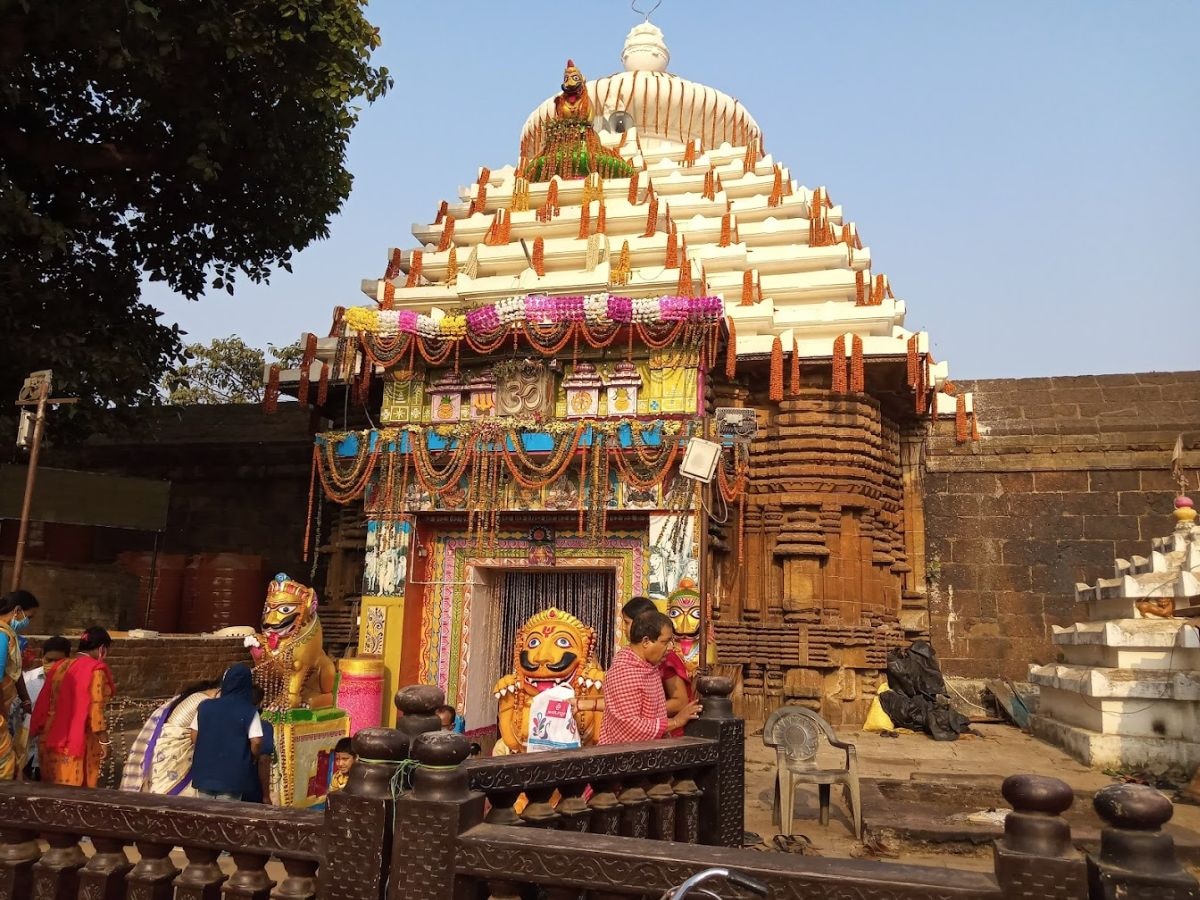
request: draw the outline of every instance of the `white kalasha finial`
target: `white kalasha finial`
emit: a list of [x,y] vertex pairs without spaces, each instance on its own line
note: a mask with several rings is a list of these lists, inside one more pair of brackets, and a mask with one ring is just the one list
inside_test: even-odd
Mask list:
[[669,63],[670,55],[663,38],[663,31],[647,21],[633,27],[627,36],[622,53],[622,60],[625,70],[631,72],[638,71],[665,72]]

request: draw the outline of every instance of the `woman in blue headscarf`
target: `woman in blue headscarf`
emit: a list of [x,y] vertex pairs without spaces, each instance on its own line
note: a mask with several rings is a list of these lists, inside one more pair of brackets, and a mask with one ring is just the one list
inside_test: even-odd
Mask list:
[[220,800],[240,800],[253,790],[252,773],[256,772],[263,734],[262,722],[253,700],[251,669],[240,663],[228,668],[222,680],[220,697],[201,702],[191,729],[195,745],[192,763],[192,783],[199,797]]

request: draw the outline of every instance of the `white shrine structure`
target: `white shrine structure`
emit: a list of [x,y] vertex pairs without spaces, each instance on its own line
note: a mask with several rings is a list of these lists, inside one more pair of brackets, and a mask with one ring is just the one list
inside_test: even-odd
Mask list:
[[1200,633],[1195,620],[1182,617],[1200,601],[1200,530],[1194,526],[1196,513],[1187,497],[1176,499],[1176,528],[1170,536],[1154,540],[1150,556],[1116,561],[1115,577],[1077,585],[1077,599],[1088,606],[1089,621],[1055,629],[1054,640],[1066,659],[1063,663],[1030,667],[1029,680],[1040,688],[1039,712],[1032,719],[1033,734],[1065,749],[1082,762],[1098,768],[1180,772],[1186,775],[1200,767]]

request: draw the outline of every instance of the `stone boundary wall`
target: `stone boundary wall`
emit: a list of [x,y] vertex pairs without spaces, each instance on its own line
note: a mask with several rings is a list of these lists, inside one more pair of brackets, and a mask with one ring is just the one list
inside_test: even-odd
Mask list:
[[1046,663],[1058,659],[1051,637],[1053,625],[1067,625],[1083,616],[1074,599],[1074,584],[1111,576],[1114,559],[1148,554],[1150,539],[1170,533],[1175,484],[1170,472],[1172,450],[1179,434],[1184,434],[1184,463],[1193,497],[1197,497],[1200,462],[1200,371],[956,382],[961,390],[972,391],[982,436],[978,444],[955,444],[953,422],[940,422],[927,449],[924,490],[931,637],[947,674],[969,678],[1007,677],[1023,681],[1030,662]]
[[[229,666],[237,662],[251,662],[242,637],[165,636],[154,638],[131,638],[115,636],[105,661],[112,671],[118,697],[136,700],[170,697],[187,684],[211,678],[219,678]],[[48,635],[30,636],[30,644],[37,648]],[[77,645],[79,634],[65,634],[71,639],[73,648]]]

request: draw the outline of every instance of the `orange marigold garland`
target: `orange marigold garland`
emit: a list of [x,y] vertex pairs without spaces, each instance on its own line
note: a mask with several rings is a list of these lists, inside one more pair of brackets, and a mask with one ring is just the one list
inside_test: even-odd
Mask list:
[[580,239],[586,239],[590,233],[590,202],[581,206],[579,230],[577,236]]
[[332,324],[328,336],[331,337],[338,337],[341,335],[342,327],[346,310],[344,306],[334,306]]
[[862,270],[855,271],[855,290],[856,296],[855,305],[860,307],[865,305],[866,301],[866,289],[865,276]]
[[389,280],[384,283],[383,296],[381,303],[381,308],[385,310],[390,310],[394,308],[394,301],[396,288],[394,283]]
[[797,396],[800,390],[800,359],[797,339],[793,336],[792,342],[789,392],[791,396]]
[[916,387],[918,379],[918,334],[913,334],[907,342],[907,383],[910,388]]
[[680,267],[679,279],[677,287],[677,295],[683,297],[694,297],[694,291],[692,275],[692,268],[690,259],[685,259],[682,263]]
[[446,266],[446,282],[449,286],[457,284],[458,274],[457,252],[455,246],[450,246]]
[[666,254],[664,268],[670,269],[679,267],[679,261],[677,237],[674,231],[670,231],[667,236]]
[[753,270],[748,269],[743,272],[743,279],[741,299],[739,305],[744,306],[750,306],[754,304],[754,295]]
[[728,336],[726,350],[725,372],[726,378],[733,379],[736,373],[737,351],[736,327],[734,317],[728,316],[726,320],[728,327]]
[[768,206],[773,208],[781,205],[783,196],[783,188],[782,169],[777,163],[774,169],[774,179],[772,189],[768,201]]
[[843,334],[834,339],[831,364],[831,390],[835,393],[843,394],[847,392],[847,375],[845,339]]
[[636,205],[638,201],[639,188],[639,172],[634,171],[629,180],[629,184],[627,196],[628,203],[631,205]]
[[442,233],[437,248],[437,252],[444,252],[450,247],[454,234],[456,220],[449,215],[445,220]]
[[323,407],[327,400],[330,375],[330,367],[326,364],[322,363],[316,398],[316,407]]
[[616,265],[610,271],[610,284],[617,286],[623,286],[628,285],[631,277],[631,266],[629,242],[626,240],[622,244]]
[[955,431],[955,439],[958,444],[966,443],[970,438],[970,430],[967,411],[965,394],[959,394],[956,398]]
[[442,224],[444,219],[448,213],[448,201],[442,200],[440,204],[434,223],[435,225]]
[[770,360],[769,400],[778,402],[782,400],[784,395],[783,374],[783,354],[781,337],[776,336],[773,341]]
[[400,248],[393,248],[391,255],[384,274],[384,280],[390,280],[397,277],[401,268],[401,258],[402,252]]
[[606,235],[606,208],[605,204],[602,200],[599,206],[599,210],[597,218],[595,234]]
[[729,247],[731,243],[731,215],[727,211],[722,218],[719,242],[718,246],[723,247]]
[[414,287],[418,285],[422,273],[423,259],[423,251],[418,249],[412,251],[410,259],[410,266],[405,286],[409,288]]
[[534,242],[532,257],[532,263],[535,273],[540,277],[544,277],[545,273],[544,254],[544,237],[538,236]]
[[852,393],[864,393],[865,387],[864,351],[862,338],[856,334],[852,339],[850,378],[849,388]]
[[658,220],[659,202],[657,196],[653,194],[652,187],[648,194],[649,199],[646,224],[646,229],[642,236],[647,237],[651,237],[656,233]]

